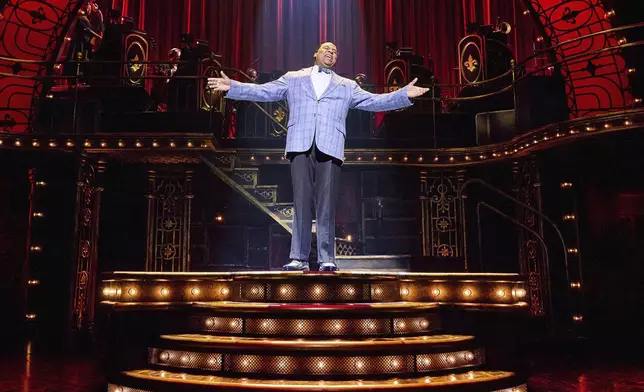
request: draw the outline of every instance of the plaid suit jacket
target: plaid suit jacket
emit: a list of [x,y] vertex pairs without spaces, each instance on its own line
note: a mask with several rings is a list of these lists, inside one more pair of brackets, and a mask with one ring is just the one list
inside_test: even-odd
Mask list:
[[344,147],[346,135],[346,119],[349,109],[360,109],[368,111],[385,111],[403,108],[413,105],[407,96],[407,89],[403,88],[391,93],[381,94],[373,94],[361,89],[355,81],[342,77],[333,72],[330,84],[320,98],[316,97],[311,78],[312,66],[298,71],[291,71],[274,81],[263,84],[255,84],[232,81],[231,86],[226,96],[229,99],[262,102],[277,101],[286,99],[289,106],[289,112],[286,153],[309,151],[315,139],[316,147],[324,153],[340,160],[344,160]]

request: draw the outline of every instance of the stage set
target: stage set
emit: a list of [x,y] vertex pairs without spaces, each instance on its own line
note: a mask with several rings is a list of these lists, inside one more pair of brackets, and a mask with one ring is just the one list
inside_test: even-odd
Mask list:
[[[617,0],[195,0],[0,0],[0,285],[8,360],[0,359],[0,392],[45,390],[131,392],[214,390],[329,391],[397,390],[474,391],[644,391],[640,353],[644,337],[637,314],[644,303],[642,290],[644,219],[642,71],[643,4]],[[207,86],[207,78],[226,76],[249,84],[278,83],[285,72],[311,66],[320,42],[336,44],[338,60],[331,75],[372,93],[397,93],[413,80],[428,91],[406,108],[377,113],[347,108],[346,124],[330,124],[345,145],[338,182],[339,200],[335,215],[335,258],[339,271],[318,272],[317,221],[313,221],[309,272],[280,270],[288,262],[295,212],[289,157],[283,153],[287,138],[304,114],[292,97],[272,102],[235,101]],[[70,362],[71,353],[85,359],[54,376],[39,376]],[[319,116],[318,125],[337,120]],[[592,370],[581,366],[596,357]]]

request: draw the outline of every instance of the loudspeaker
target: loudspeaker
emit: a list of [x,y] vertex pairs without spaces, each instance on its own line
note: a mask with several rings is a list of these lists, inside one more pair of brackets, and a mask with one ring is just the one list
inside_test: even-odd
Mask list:
[[516,128],[516,119],[515,110],[503,110],[499,111],[487,112],[478,113],[475,118],[476,126],[476,144],[481,146],[510,140],[517,135]]
[[531,76],[521,80],[517,84],[516,90],[517,98],[518,120],[517,129],[519,134],[550,124],[568,120],[569,116],[567,101],[567,96],[565,90],[565,81],[563,77],[559,75],[551,76]]

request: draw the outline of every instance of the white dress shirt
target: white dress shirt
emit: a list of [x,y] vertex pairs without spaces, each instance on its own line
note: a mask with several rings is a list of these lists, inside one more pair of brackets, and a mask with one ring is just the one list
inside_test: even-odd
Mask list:
[[311,72],[311,78],[315,93],[318,99],[319,99],[327,88],[330,83],[332,76],[331,72],[327,73],[319,71],[319,65],[314,65]]

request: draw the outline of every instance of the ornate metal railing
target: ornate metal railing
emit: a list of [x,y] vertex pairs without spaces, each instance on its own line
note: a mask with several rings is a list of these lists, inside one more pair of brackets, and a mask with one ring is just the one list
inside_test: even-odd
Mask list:
[[[19,72],[0,72],[0,77],[32,80],[54,88],[47,91],[43,89],[41,95],[34,94],[33,103],[52,98],[55,86],[63,82],[79,85],[83,82],[110,82],[117,85],[130,85],[143,86],[148,81],[154,82],[171,80],[178,81],[194,81],[198,104],[196,110],[215,113],[223,118],[221,131],[214,131],[215,135],[225,139],[280,139],[285,136],[288,117],[288,107],[286,102],[266,103],[226,102],[222,94],[205,89],[205,79],[224,70],[247,82],[254,79],[240,70],[221,66],[215,59],[202,61],[199,65],[199,76],[166,76],[150,75],[140,71],[123,75],[81,75],[80,71],[73,75],[60,75],[56,72],[62,68],[61,63],[4,57],[0,57],[0,63],[12,63],[46,68],[50,71],[36,75],[23,75]],[[513,63],[510,70],[493,78],[470,84],[449,84],[433,83],[429,85],[430,91],[426,96],[417,99],[419,104],[408,110],[429,115],[434,129],[434,142],[436,138],[436,117],[452,105],[489,99],[505,94],[512,94],[515,109],[517,100],[516,88],[526,79],[535,75],[556,74],[566,69],[577,68],[586,63],[587,76],[578,76],[577,81],[587,81],[595,77],[602,77],[592,66],[592,59],[615,54],[629,48],[641,46],[644,41],[628,43],[624,39],[612,40],[619,33],[644,27],[644,22],[591,33],[566,40],[535,50],[534,55],[517,64]],[[598,37],[604,37],[609,43],[595,50],[570,55],[564,59],[555,57],[548,63],[524,73],[525,65],[547,52],[557,51],[564,47],[577,45]],[[351,110],[347,119],[352,131],[346,136],[358,139],[378,139],[386,136],[376,131],[376,115]],[[69,61],[77,71],[86,66],[111,65],[140,70],[156,65],[169,64],[163,61]],[[625,110],[641,104],[641,98],[629,98],[630,93],[621,86],[621,105],[598,106],[592,113]],[[83,129],[76,130],[79,91],[73,88],[72,128],[69,133],[85,133]],[[490,86],[486,92],[472,96],[458,96],[464,88]],[[380,92],[400,86],[364,84],[363,88],[368,91]],[[3,132],[11,133],[17,122],[9,118],[0,119]],[[40,132],[32,117],[29,121],[29,132]],[[579,110],[569,107],[572,117],[580,115]],[[569,73],[563,75],[569,85],[571,77]],[[0,106],[0,112],[14,109]],[[634,73],[634,69],[622,69],[626,73]]]

